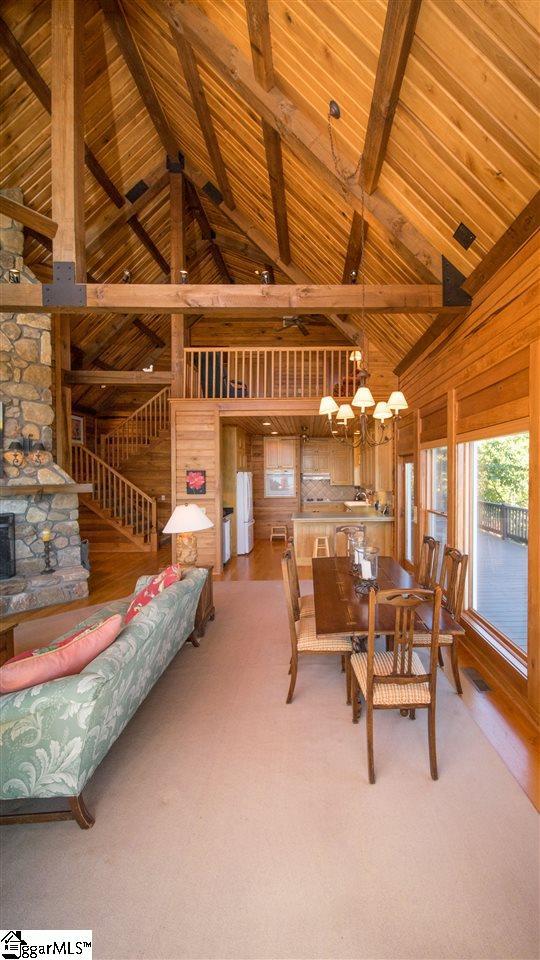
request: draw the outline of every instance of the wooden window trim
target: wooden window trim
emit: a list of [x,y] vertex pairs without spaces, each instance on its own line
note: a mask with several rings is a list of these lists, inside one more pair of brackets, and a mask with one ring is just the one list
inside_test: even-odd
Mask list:
[[462,616],[463,624],[468,632],[472,634],[474,638],[478,638],[488,644],[490,649],[499,657],[505,660],[507,664],[525,679],[527,678],[527,667],[528,659],[526,654],[516,646],[492,624],[484,618],[474,609],[467,609]]

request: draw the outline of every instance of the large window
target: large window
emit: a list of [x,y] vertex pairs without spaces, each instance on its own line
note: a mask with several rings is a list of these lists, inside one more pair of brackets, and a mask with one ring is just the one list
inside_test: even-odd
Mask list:
[[447,542],[447,495],[448,491],[447,476],[447,446],[440,446],[423,451],[425,468],[425,505],[426,527],[425,532],[439,541],[441,545],[439,555],[439,574],[442,563],[444,546]]
[[414,563],[414,524],[415,520],[414,505],[414,463],[411,457],[404,462],[404,555],[405,561],[412,566]]
[[478,440],[466,445],[468,449],[465,459],[469,461],[469,501],[465,526],[471,558],[469,582],[469,605],[473,615],[493,629],[493,635],[524,654],[527,649],[528,490],[529,476],[529,434],[520,434]]

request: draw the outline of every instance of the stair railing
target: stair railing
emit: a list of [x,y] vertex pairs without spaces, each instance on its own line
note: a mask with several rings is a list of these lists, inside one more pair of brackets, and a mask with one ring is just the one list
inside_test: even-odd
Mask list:
[[154,551],[158,549],[157,510],[157,501],[124,477],[101,458],[81,444],[72,444],[72,476],[77,483],[91,483],[93,487],[92,497],[104,511],[108,511],[113,519],[149,544]]
[[137,409],[118,426],[108,434],[101,438],[101,458],[113,467],[117,468],[130,457],[138,453],[156,439],[161,430],[168,428],[170,424],[170,387],[167,386]]

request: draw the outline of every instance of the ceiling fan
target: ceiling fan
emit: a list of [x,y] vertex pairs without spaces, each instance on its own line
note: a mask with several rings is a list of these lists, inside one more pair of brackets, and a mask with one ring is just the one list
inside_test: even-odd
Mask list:
[[283,325],[283,329],[288,329],[295,327],[305,336],[309,336],[309,332],[306,324],[310,322],[307,319],[305,322],[298,316],[292,315],[294,316],[283,316],[282,321]]

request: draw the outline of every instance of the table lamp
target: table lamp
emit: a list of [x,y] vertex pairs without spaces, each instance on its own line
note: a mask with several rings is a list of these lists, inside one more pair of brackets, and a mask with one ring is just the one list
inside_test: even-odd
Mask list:
[[193,533],[214,527],[213,523],[202,509],[195,504],[184,504],[176,507],[163,529],[164,533],[177,534],[177,562],[188,565],[195,565],[197,561],[197,540]]

